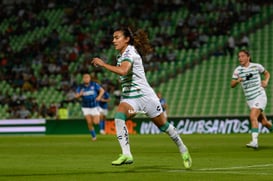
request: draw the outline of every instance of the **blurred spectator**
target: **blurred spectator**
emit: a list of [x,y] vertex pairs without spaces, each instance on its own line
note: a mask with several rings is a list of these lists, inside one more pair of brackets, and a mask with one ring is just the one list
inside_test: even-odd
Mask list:
[[73,88],[69,88],[69,89],[66,93],[65,98],[65,102],[69,103],[70,101],[71,103],[75,102],[75,90],[74,92]]
[[68,91],[71,86],[69,79],[68,74],[64,75],[63,74],[61,82],[59,83],[60,87],[60,90],[66,92]]
[[47,115],[51,118],[56,118],[57,116],[57,105],[53,103],[49,106],[47,113]]
[[10,105],[12,101],[12,97],[6,92],[4,95],[3,93],[4,99],[2,99],[1,103],[3,103],[3,105],[7,104],[5,105]]
[[174,48],[172,47],[170,47],[166,55],[166,57],[168,61],[175,61],[176,59],[176,53]]
[[33,92],[34,91],[34,87],[33,86],[30,82],[29,80],[24,80],[24,82],[22,86],[22,91],[28,91]]
[[44,76],[43,74],[40,80],[38,80],[39,83],[39,87],[46,87],[50,86],[49,76],[46,74]]
[[249,45],[249,39],[247,35],[245,34],[243,34],[243,35],[239,42],[238,41],[238,46],[241,48],[245,47],[246,49]]
[[22,105],[18,106],[18,110],[17,110],[16,114],[18,117],[19,118],[23,119],[27,119],[31,117],[31,112],[27,109],[26,108],[24,104],[20,104]]
[[30,97],[24,101],[24,104],[27,110],[28,109],[33,115],[33,113],[37,113],[38,115],[39,111],[39,106],[37,102],[34,98]]
[[39,111],[39,115],[44,118],[46,118],[48,115],[48,109],[45,103],[44,101],[40,107]]
[[61,102],[57,112],[57,119],[68,119],[69,117],[69,113],[67,108],[63,102]]
[[23,80],[23,76],[19,73],[17,73],[12,81],[12,87],[15,88],[21,88],[22,86],[24,81]]
[[228,55],[233,56],[234,54],[235,46],[236,46],[235,42],[235,38],[230,34],[229,33],[228,40],[226,47],[226,54],[230,54]]
[[216,51],[214,51],[213,55],[216,56],[224,56],[225,54],[224,49],[223,51],[222,47],[218,47]]
[[0,103],[1,105],[5,104],[5,96],[1,90],[0,91]]
[[255,13],[260,13],[261,9],[261,7],[256,3],[251,1],[249,4],[249,11],[252,13],[257,14]]
[[76,61],[79,55],[79,48],[78,43],[75,43],[73,47],[71,49],[69,53],[69,61],[72,62]]
[[23,103],[24,103],[27,98],[24,93],[22,89],[18,91],[20,92],[16,95],[15,93],[16,98],[15,99]]
[[203,29],[200,33],[199,31],[199,35],[198,40],[200,44],[201,45],[206,44],[208,41],[209,39],[209,35],[208,37],[207,32],[206,34],[204,30]]

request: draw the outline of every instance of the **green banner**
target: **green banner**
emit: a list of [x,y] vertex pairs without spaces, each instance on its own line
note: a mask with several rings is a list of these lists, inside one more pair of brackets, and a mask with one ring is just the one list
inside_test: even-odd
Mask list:
[[86,121],[83,119],[63,119],[61,120],[47,120],[46,125],[46,134],[89,134]]

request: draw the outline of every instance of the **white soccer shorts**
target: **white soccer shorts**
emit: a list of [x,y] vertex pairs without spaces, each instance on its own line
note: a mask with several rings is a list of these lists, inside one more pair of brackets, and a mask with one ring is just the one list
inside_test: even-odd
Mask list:
[[125,102],[132,106],[134,110],[128,110],[132,113],[145,113],[149,118],[153,118],[159,115],[163,112],[159,99],[155,96],[145,96],[138,98],[126,99],[122,99],[121,102]]
[[99,111],[98,107],[93,107],[95,108],[82,108],[82,111],[85,116],[88,115],[95,116],[100,115],[100,111]]
[[263,93],[254,99],[249,101],[247,101],[247,103],[251,110],[252,107],[253,108],[261,109],[263,111],[265,110],[267,103],[267,97],[265,92],[263,92]]

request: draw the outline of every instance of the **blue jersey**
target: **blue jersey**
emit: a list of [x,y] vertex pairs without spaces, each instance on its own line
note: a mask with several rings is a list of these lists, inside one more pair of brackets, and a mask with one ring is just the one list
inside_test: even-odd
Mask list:
[[[99,101],[99,106],[104,109],[107,109],[108,107],[108,102]],[[109,93],[105,91],[102,97],[104,99],[108,99],[110,97]]]
[[161,98],[160,100],[160,104],[161,103],[163,111],[165,111],[165,108],[162,106],[165,105],[166,104],[166,100],[163,98]]
[[96,97],[98,96],[101,86],[95,82],[90,82],[89,85],[85,86],[87,85],[82,84],[77,87],[76,92],[79,93],[82,91],[83,91],[82,102],[82,107],[89,108],[97,107],[98,106],[98,102],[96,101]]

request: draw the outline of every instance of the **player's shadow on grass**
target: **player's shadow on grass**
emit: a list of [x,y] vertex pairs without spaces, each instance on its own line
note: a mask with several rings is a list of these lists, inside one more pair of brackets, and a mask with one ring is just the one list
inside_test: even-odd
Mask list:
[[273,148],[273,146],[263,145],[261,147],[260,145],[257,149],[244,147],[246,149],[257,151],[268,150],[270,149],[271,151]]
[[123,173],[153,173],[166,172],[176,170],[186,171],[187,169],[184,168],[182,164],[180,168],[176,167],[172,167],[164,165],[152,165],[154,166],[148,165],[150,166],[136,166],[132,168],[126,170],[120,171]]
[[266,150],[271,149],[272,151],[273,147],[273,146],[266,145],[263,145],[259,146],[260,147],[256,150]]
[[138,166],[134,166],[132,167],[128,165],[124,165],[120,166],[114,166],[112,167],[117,169],[106,170],[96,171],[73,171],[67,172],[65,171],[57,173],[40,173],[20,174],[0,174],[0,177],[12,177],[33,176],[58,176],[81,175],[87,175],[91,174],[91,175],[95,174],[96,175],[115,174],[134,173],[153,173],[166,172],[176,170],[186,171],[186,169],[184,169],[181,165],[181,168],[174,167],[170,167],[165,165],[160,165]]

